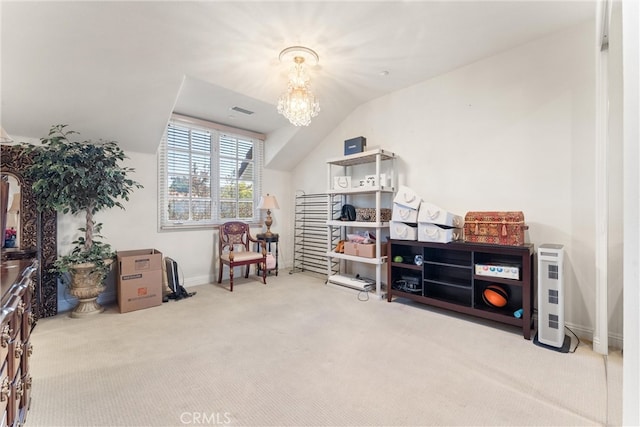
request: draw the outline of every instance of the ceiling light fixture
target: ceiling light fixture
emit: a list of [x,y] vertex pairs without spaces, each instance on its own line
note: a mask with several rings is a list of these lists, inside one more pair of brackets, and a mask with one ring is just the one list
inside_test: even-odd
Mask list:
[[317,116],[320,109],[319,102],[311,90],[309,77],[306,73],[305,64],[317,65],[319,58],[316,52],[308,48],[300,46],[294,46],[284,49],[280,54],[278,59],[282,62],[286,62],[293,61],[294,64],[291,69],[289,76],[287,91],[280,96],[278,100],[277,112],[283,115],[295,126],[307,126],[311,123],[311,118]]

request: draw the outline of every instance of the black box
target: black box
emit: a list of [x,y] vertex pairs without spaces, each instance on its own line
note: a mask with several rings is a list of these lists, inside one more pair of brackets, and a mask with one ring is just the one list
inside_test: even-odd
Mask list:
[[345,140],[344,150],[344,154],[347,155],[358,153],[365,151],[366,145],[366,138],[361,136],[351,139]]

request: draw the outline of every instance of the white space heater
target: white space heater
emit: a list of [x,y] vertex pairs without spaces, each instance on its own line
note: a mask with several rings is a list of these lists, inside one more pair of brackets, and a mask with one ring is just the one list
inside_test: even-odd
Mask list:
[[538,330],[534,340],[535,344],[562,352],[567,352],[570,344],[570,338],[565,335],[564,304],[564,254],[563,245],[555,244],[543,244],[538,249]]

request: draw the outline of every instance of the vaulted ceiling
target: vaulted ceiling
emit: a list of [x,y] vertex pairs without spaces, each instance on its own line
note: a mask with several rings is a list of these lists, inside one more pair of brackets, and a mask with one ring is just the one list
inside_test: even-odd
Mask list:
[[[595,1],[521,1],[376,1],[340,2],[318,1],[270,1],[118,2],[1,1],[0,5],[1,23],[1,123],[10,136],[43,137],[51,125],[65,123],[84,138],[117,140],[125,150],[155,153],[171,111],[267,134],[267,167],[288,171],[349,114],[365,102],[594,17]],[[276,112],[277,97],[285,90],[289,65],[278,62],[279,51],[291,45],[304,45],[318,52],[320,63],[310,71],[313,88],[321,103],[321,112],[308,127],[295,127]],[[230,110],[234,105],[255,112],[250,116]]]

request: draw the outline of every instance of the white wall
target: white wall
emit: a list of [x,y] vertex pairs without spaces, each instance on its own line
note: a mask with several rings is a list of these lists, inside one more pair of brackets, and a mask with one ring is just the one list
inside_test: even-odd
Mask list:
[[[592,21],[486,59],[381,98],[362,106],[347,118],[295,169],[293,180],[299,188],[309,192],[323,191],[327,180],[318,178],[319,167],[325,159],[341,155],[344,139],[360,135],[366,136],[368,148],[378,146],[397,153],[400,183],[411,187],[426,200],[458,214],[480,210],[523,210],[529,227],[528,240],[538,246],[543,243],[559,243],[565,245],[567,262],[566,321],[578,335],[590,337],[593,331],[594,301],[594,111],[594,34]],[[619,328],[621,313],[614,313],[613,325]],[[622,338],[621,328],[611,331],[614,336]]]
[[623,100],[624,178],[623,182],[624,194],[624,228],[625,232],[624,249],[624,328],[626,339],[624,345],[623,384],[623,424],[627,426],[640,426],[640,363],[640,339],[640,317],[639,313],[640,301],[640,227],[638,220],[640,213],[640,175],[638,166],[640,162],[640,152],[639,148],[640,134],[639,118],[640,114],[640,88],[638,76],[640,75],[640,4],[633,0],[623,0],[622,7],[623,80],[624,91]]
[[[172,231],[158,231],[157,180],[157,159],[156,155],[127,152],[127,165],[135,168],[135,173],[130,176],[144,185],[143,189],[135,190],[130,197],[130,201],[124,203],[126,210],[116,208],[95,214],[94,221],[104,223],[102,234],[105,242],[109,243],[115,250],[126,250],[152,248],[160,250],[163,254],[176,260],[184,277],[184,284],[188,286],[209,283],[217,279],[217,266],[213,264],[214,250],[217,246],[217,234],[213,229]],[[272,212],[273,221],[272,232],[281,232],[288,228],[293,210],[289,205],[290,183],[289,174],[270,170],[264,170],[264,192],[276,195],[281,209]],[[83,223],[83,218],[68,215],[64,216],[60,215],[58,221],[58,253],[65,254],[72,248],[71,242],[80,234],[77,230]],[[292,255],[290,250],[291,244],[289,236],[283,235],[280,247],[281,262]],[[109,283],[104,300],[113,300],[115,294],[113,283]],[[255,228],[254,233],[262,232],[260,228]]]
[[[566,303],[566,322],[581,336],[590,336],[593,329],[594,303],[594,115],[593,24],[587,23],[475,63],[365,104],[348,116],[291,174],[266,169],[264,191],[277,196],[281,209],[273,212],[274,222],[272,230],[280,234],[280,266],[291,267],[293,255],[294,194],[298,189],[310,193],[326,191],[326,159],[341,156],[345,139],[360,135],[367,136],[369,148],[379,146],[397,153],[400,183],[410,186],[426,200],[459,214],[474,210],[523,210],[529,225],[528,239],[537,246],[543,243],[560,243],[565,245],[568,264]],[[96,215],[96,220],[104,223],[103,235],[116,250],[154,247],[179,262],[186,286],[213,282],[216,270],[213,264],[215,237],[213,230],[157,231],[157,161],[155,155],[129,153],[129,164],[137,169],[133,177],[146,187],[134,192],[124,211],[116,209]],[[619,345],[622,337],[620,304],[621,282],[610,283],[610,293],[619,297],[612,301],[610,331],[613,345]],[[59,250],[62,254],[69,248],[81,220],[64,217],[59,220]]]
[[608,292],[607,296],[609,319],[609,331],[623,331],[623,241],[624,237],[623,216],[623,160],[623,105],[622,58],[622,8],[620,2],[613,2],[611,22],[609,30],[608,69],[609,118],[608,131],[609,154],[608,165],[610,173],[608,182],[609,190],[609,221],[608,234],[609,246],[608,253],[609,261],[607,270]]

